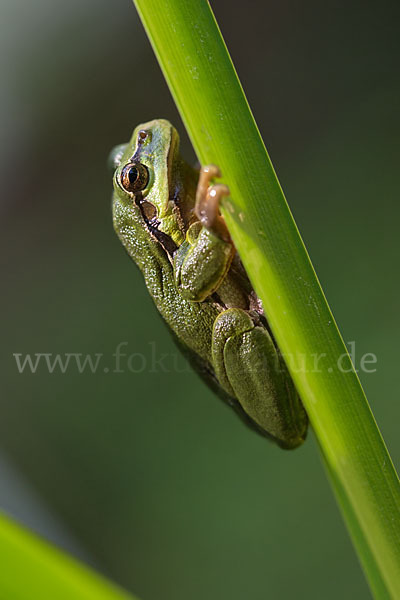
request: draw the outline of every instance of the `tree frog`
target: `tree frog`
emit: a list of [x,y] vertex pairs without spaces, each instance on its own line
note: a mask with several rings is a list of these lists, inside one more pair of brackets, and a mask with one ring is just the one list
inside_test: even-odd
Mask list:
[[130,143],[116,147],[110,157],[114,169],[113,184],[113,220],[115,231],[130,256],[138,266],[158,310],[171,330],[176,341],[194,367],[216,393],[232,407],[247,424],[285,449],[298,447],[306,437],[308,419],[267,321],[260,301],[254,291],[234,246],[219,208],[221,198],[229,194],[228,187],[214,181],[221,176],[218,167],[210,165],[197,170],[188,165],[179,155],[179,134],[167,120],[157,119],[135,127]]

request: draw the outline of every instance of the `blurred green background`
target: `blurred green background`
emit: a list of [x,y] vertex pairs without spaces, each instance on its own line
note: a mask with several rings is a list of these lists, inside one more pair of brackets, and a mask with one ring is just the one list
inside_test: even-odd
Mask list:
[[[145,289],[139,272],[126,256],[113,231],[110,210],[111,180],[105,164],[111,146],[127,140],[135,124],[158,116],[171,120],[181,132],[185,158],[196,160],[131,1],[3,1],[1,8],[2,127],[1,160],[2,362],[0,420],[0,507],[147,600],[172,600],[370,598],[370,594],[329,487],[312,433],[303,447],[293,453],[283,452],[249,430],[192,373],[178,354]],[[316,2],[252,2],[216,0],[211,2],[281,182],[345,340],[354,343],[357,368],[364,353],[377,355],[376,372],[359,374],[396,466],[400,464],[398,353],[399,321],[399,157],[400,113],[398,1]],[[60,353],[103,354],[97,373],[80,373],[72,361],[65,373],[49,373],[43,362],[36,371],[19,373],[13,354]],[[136,373],[127,368],[128,356],[121,359],[121,373],[116,373],[113,355],[121,341]]]

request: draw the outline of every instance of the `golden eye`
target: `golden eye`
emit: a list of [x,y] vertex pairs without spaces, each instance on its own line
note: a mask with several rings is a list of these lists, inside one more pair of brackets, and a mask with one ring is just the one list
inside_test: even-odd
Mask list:
[[135,194],[143,190],[147,186],[149,179],[149,173],[147,167],[140,163],[132,163],[125,166],[121,174],[121,182],[124,189],[128,192]]

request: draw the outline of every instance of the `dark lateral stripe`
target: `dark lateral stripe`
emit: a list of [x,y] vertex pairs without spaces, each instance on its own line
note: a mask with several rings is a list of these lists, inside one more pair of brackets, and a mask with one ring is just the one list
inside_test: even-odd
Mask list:
[[177,246],[173,240],[166,234],[148,223],[147,224],[150,232],[157,240],[170,257],[172,257],[174,253],[177,249]]
[[141,211],[142,217],[150,233],[160,244],[166,253],[171,257],[177,249],[177,246],[173,240],[166,234],[158,229],[158,226],[150,223],[144,214],[141,208],[141,204],[143,200],[143,197],[141,193],[135,194],[135,202]]

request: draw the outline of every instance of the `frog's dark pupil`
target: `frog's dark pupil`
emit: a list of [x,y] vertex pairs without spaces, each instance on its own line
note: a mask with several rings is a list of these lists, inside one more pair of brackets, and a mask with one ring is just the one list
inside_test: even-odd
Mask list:
[[131,167],[129,170],[128,175],[129,181],[131,185],[134,185],[136,182],[139,176],[139,175],[138,171],[136,167]]

